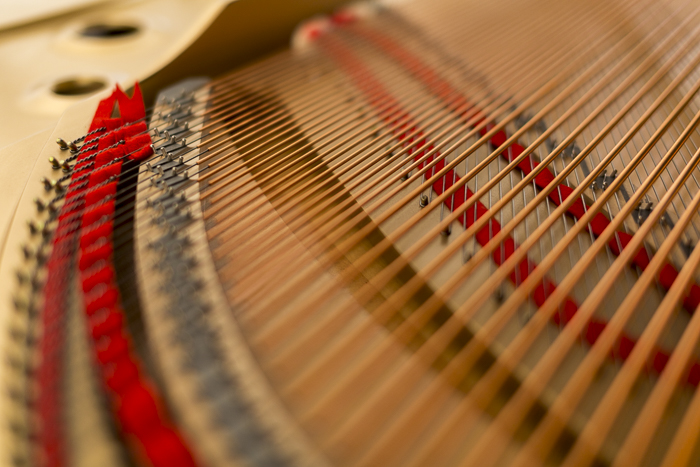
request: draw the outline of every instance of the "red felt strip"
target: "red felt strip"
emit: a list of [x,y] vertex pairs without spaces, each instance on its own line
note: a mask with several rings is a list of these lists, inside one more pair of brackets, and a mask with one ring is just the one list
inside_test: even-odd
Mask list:
[[[89,148],[97,142],[97,148],[81,154],[76,161],[76,168],[84,166],[89,157],[94,165],[87,183],[75,181],[82,173],[75,169],[68,191],[70,195],[59,217],[52,255],[48,262],[46,302],[42,315],[46,338],[41,342],[42,362],[37,375],[41,389],[38,406],[42,424],[39,439],[47,465],[64,466],[65,452],[60,416],[60,386],[61,368],[57,348],[60,328],[57,324],[63,313],[62,288],[67,287],[60,280],[67,270],[71,252],[79,247],[78,267],[81,277],[85,309],[90,334],[93,339],[94,356],[100,367],[105,386],[114,405],[116,417],[125,433],[132,437],[153,466],[194,466],[195,462],[188,447],[162,409],[154,417],[153,407],[161,405],[161,398],[146,374],[139,370],[138,358],[131,347],[128,330],[124,325],[124,313],[120,306],[119,290],[115,282],[112,235],[116,187],[124,156],[133,152],[141,158],[150,155],[150,139],[145,122],[141,121],[145,116],[140,89],[136,83],[134,95],[131,99],[119,89],[99,104],[89,130],[105,129],[91,136],[84,144]],[[76,222],[77,215],[81,226],[79,238],[70,226]],[[119,107],[120,118],[110,118],[116,102]]]

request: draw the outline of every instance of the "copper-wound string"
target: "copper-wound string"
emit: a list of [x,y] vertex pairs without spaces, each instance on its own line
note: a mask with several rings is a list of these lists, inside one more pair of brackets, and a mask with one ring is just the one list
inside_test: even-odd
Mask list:
[[[511,358],[518,355],[524,348],[515,346],[518,340],[528,337],[530,343],[534,341],[534,337],[549,321],[554,313],[558,311],[558,306],[574,284],[581,276],[597,251],[604,246],[614,234],[616,228],[642,196],[645,190],[635,192],[634,196],[625,206],[627,213],[623,212],[614,218],[608,235],[599,237],[594,244],[579,261],[565,278],[558,284],[557,288],[535,315],[527,323],[510,347],[515,349],[512,353]],[[605,191],[601,197],[574,226],[567,234],[539,264],[529,277],[517,288],[495,316],[504,320],[508,317],[498,316],[505,308],[513,314],[517,308],[539,282],[546,271],[553,263],[553,259],[559,255],[578,232],[586,226],[602,203],[617,190],[617,183]],[[562,330],[562,334],[566,333],[575,340],[588,319],[580,307],[572,321]],[[652,139],[635,158],[638,165],[641,156],[645,154],[662,134],[675,116],[671,114],[657,131],[657,138]],[[512,270],[519,259],[515,254],[496,271],[497,275],[503,270]],[[697,91],[697,85],[676,108],[676,115],[685,106]],[[632,170],[636,162],[631,163],[615,182],[621,182]],[[550,220],[569,207],[565,204],[555,210],[552,217],[545,219],[546,224],[551,224]],[[683,142],[693,128],[687,128],[685,134],[677,143]],[[525,251],[531,244],[529,237],[521,246]],[[453,419],[455,423],[459,420],[460,411],[455,411]],[[667,154],[666,164],[675,151],[673,150]],[[568,199],[574,200],[578,192],[574,191]],[[549,225],[543,225],[538,231],[543,231]],[[479,333],[489,328],[488,322]],[[630,254],[635,250],[631,249],[626,254]],[[558,356],[555,352],[551,356]],[[440,433],[447,433],[447,429]],[[673,147],[677,149],[678,143]],[[493,240],[498,241],[498,236]]]
[[[636,128],[631,129],[626,138],[624,138],[617,144],[617,150],[613,151],[612,155],[615,156],[624,145],[631,137],[637,129],[643,125],[646,120],[657,107],[661,104],[671,91],[677,87],[683,79],[697,64],[697,59],[678,77],[674,81],[656,101],[654,106],[647,110],[645,117],[641,118],[636,124]],[[421,405],[419,404],[414,406],[415,410],[413,415],[416,417],[421,410]],[[399,419],[395,426],[399,427],[409,422],[404,419]],[[646,89],[641,89],[640,92],[645,93],[654,81],[650,81],[645,84]],[[426,391],[426,395],[422,399],[427,402],[431,401],[430,395],[430,391]],[[508,230],[508,224],[502,227],[504,230]],[[556,218],[556,214],[550,214],[551,218]],[[412,325],[420,325],[420,323],[413,322]],[[580,186],[586,186],[585,180]],[[377,449],[376,452],[381,452],[383,449]],[[505,319],[500,321],[505,324]],[[572,195],[572,199],[577,198]],[[586,152],[585,148],[582,152]],[[665,70],[658,70],[662,72]],[[459,367],[464,368],[464,366]]]
[[[487,137],[482,138],[475,146],[477,147],[484,143],[487,139],[487,138],[491,136],[491,134],[488,134]],[[439,174],[433,178],[437,178],[443,175],[444,174]],[[515,117],[515,113],[514,112],[513,118]],[[361,235],[356,236],[359,238],[360,236]],[[421,175],[421,173],[417,174],[420,175]],[[449,169],[445,169],[445,171],[447,170]],[[414,194],[412,197],[415,196]]]
[[461,215],[459,213],[456,215]]

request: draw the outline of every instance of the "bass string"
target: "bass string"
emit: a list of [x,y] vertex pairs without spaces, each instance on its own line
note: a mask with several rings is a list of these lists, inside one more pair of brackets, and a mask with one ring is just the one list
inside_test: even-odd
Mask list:
[[[513,305],[517,304],[517,300],[513,300]],[[537,313],[540,313],[544,310],[540,309],[541,310]],[[537,282],[533,282],[533,284],[535,283]],[[523,298],[522,296],[521,299]],[[582,220],[581,222],[583,222]],[[561,285],[560,286],[561,288]]]
[[[408,420],[401,419],[401,421],[399,424],[397,421],[397,426],[401,426],[401,424],[409,423],[406,421]],[[524,248],[523,248],[524,250],[526,249]]]

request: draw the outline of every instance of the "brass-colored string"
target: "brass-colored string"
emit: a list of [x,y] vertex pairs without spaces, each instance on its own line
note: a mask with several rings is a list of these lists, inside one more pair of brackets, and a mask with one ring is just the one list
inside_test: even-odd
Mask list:
[[[488,133],[473,145],[471,150],[464,151],[461,157],[450,163],[430,180],[418,189],[417,189],[404,199],[413,199],[430,186],[433,181],[441,178],[448,171],[455,167],[462,159],[472,151],[484,144],[497,131],[503,126],[505,122],[500,122],[492,131]],[[510,143],[506,142],[501,149],[493,152],[487,159],[478,165],[459,182],[449,189],[446,193],[439,197],[436,204],[440,204],[445,199],[447,199],[468,180],[470,179],[470,175],[479,171],[489,163],[494,158],[498,156],[505,146]],[[398,188],[393,190],[365,210],[371,213],[375,206],[380,206],[388,199],[398,192]],[[385,219],[394,214],[402,204],[398,203],[387,211],[374,222],[381,223]],[[360,231],[344,243],[347,245],[351,245],[365,236],[369,232],[365,229]],[[455,218],[468,208],[481,196],[478,192],[473,199],[468,200],[465,204],[460,207],[460,211],[454,216]],[[263,310],[267,308],[272,309],[276,308],[289,298],[281,295],[278,302],[271,301],[268,307],[259,309]],[[436,162],[435,161],[414,175],[412,176],[416,178],[421,175]],[[515,160],[504,172],[511,171],[520,160]],[[511,140],[513,140],[528,128],[525,127],[515,133]],[[293,288],[290,283],[289,290],[286,288],[278,293],[283,294],[285,291],[290,293]],[[424,157],[431,157],[435,151],[429,151]],[[417,217],[421,217],[427,214],[425,208]],[[546,108],[540,113],[543,114],[550,109]],[[541,137],[537,144],[542,142],[545,139]],[[587,73],[584,73],[578,77],[586,77]],[[575,84],[582,81],[582,79],[576,79]],[[570,93],[572,85],[566,87]],[[535,122],[539,115],[536,115],[533,119]],[[527,151],[520,157],[525,157]],[[342,245],[340,249],[346,249]],[[299,286],[295,282],[294,287]],[[610,54],[606,54],[603,58]],[[532,147],[528,150],[532,151]],[[553,130],[550,128],[550,132]]]
[[[674,80],[663,93],[647,111],[644,116],[635,123],[635,127],[630,129],[626,136],[619,141],[615,148],[611,153],[613,157],[618,153],[631,138],[635,131],[639,129],[655,109],[659,107],[670,93],[674,89],[681,83],[682,79],[692,71],[697,64],[698,60],[696,60],[684,70],[680,77]],[[630,99],[630,103],[633,103],[638,98],[650,89],[655,80],[652,77],[637,94],[637,96]],[[424,411],[428,409],[421,404],[416,404],[412,414],[413,417],[421,416],[425,416]],[[608,123],[607,127],[608,131],[613,125],[609,124],[614,122],[622,117],[629,106],[627,108],[623,108],[618,115],[612,121]],[[425,397],[421,396],[424,404],[433,402],[430,396],[431,392],[427,390]],[[517,224],[519,219],[514,219],[501,228],[507,232],[511,229],[509,227],[511,223]],[[403,426],[407,423],[409,423],[408,420],[401,418],[396,423],[396,427]],[[415,329],[421,325],[421,321],[413,321],[410,326]],[[586,146],[579,157],[585,157],[588,146]],[[461,365],[460,366],[462,372],[467,370],[469,366]],[[657,73],[657,75],[663,75],[666,69],[660,69]],[[577,198],[575,193],[570,196],[573,201]],[[585,187],[587,186],[586,181],[583,181],[580,186]],[[374,452],[375,454],[379,453],[383,450],[378,448]],[[558,217],[554,214],[550,214],[552,220]],[[500,319],[500,323],[505,324],[507,320],[503,319]],[[596,172],[600,172],[603,168],[599,166],[596,170]],[[494,239],[493,245],[498,245],[497,239]],[[518,308],[516,307],[510,311],[514,312]],[[394,442],[398,441],[396,436],[394,436]],[[415,313],[414,316],[418,317],[420,313]],[[595,174],[590,178],[594,179],[597,174]],[[546,196],[545,192],[539,196]],[[528,250],[524,247],[520,247],[526,251]],[[556,185],[557,181],[556,180],[552,183]],[[520,215],[521,220],[525,215]],[[656,76],[657,80],[662,76]],[[597,144],[594,140],[591,144]],[[481,257],[487,257],[484,253]],[[394,435],[396,435],[398,431],[394,431]],[[530,240],[531,244],[535,240]],[[532,202],[536,203],[537,199]],[[610,155],[607,159],[611,159]],[[574,160],[571,164],[575,164]],[[567,174],[559,174],[563,176]],[[484,342],[479,343],[484,345]]]
[[[405,388],[406,381],[399,383],[400,379],[396,378],[391,385],[384,386],[382,392],[375,391],[371,402],[364,401],[364,410],[355,410],[350,422],[345,423],[350,426],[353,422],[358,423],[367,415],[366,411],[372,411],[375,419],[380,410],[387,410],[389,403],[387,397],[390,392],[392,395],[392,401],[398,401],[396,394],[401,392],[401,387]],[[442,350],[443,346],[449,341],[449,338],[439,332],[429,339],[428,344],[433,341],[434,345],[429,345],[425,344],[425,349],[434,353]],[[340,393],[332,393],[333,397],[326,396],[326,398],[317,403],[315,410],[319,410],[325,404],[326,406],[341,397]],[[341,428],[339,428],[334,435],[334,439],[346,438],[349,433]],[[341,380],[343,382],[338,382],[337,387],[345,388],[344,396],[348,397],[347,381]],[[621,85],[622,89],[626,88],[629,84],[626,79]],[[422,357],[416,356],[416,360]],[[365,428],[363,435],[367,433]],[[444,324],[442,328],[447,328]]]
[[[644,190],[636,192],[626,205],[627,213],[621,212],[613,220],[613,226],[607,236],[600,236],[568,274],[558,285],[556,289],[527,323],[509,347],[513,351],[508,354],[509,358],[518,357],[523,350],[522,345],[528,345],[534,341],[534,336],[546,326],[558,309],[560,303],[591,262],[596,252],[606,244],[614,234],[615,230],[642,197]],[[542,279],[545,273],[573,239],[590,221],[597,210],[616,191],[618,187],[640,161],[641,157],[648,152],[671,122],[673,116],[669,116],[651,139],[613,183],[587,212],[542,260],[523,283],[519,285],[495,315],[500,320],[505,320],[509,317],[499,315],[506,310],[512,314],[533,289]],[[575,340],[588,318],[580,307],[578,312],[562,331],[571,341]],[[551,225],[550,220],[562,214],[568,207],[567,203],[559,207],[545,220],[545,224],[536,230],[533,235],[543,231]],[[504,270],[511,270],[523,256],[515,254],[500,267]],[[683,108],[697,91],[697,86],[677,107],[677,113]],[[478,334],[494,333],[487,324]],[[529,238],[520,246],[526,251],[532,243]],[[452,419],[455,424],[458,420],[460,411],[456,410]],[[577,194],[575,190],[567,200],[574,200]],[[666,157],[672,156],[675,151],[670,151]],[[446,433],[450,430],[446,428],[441,433]],[[552,358],[558,355],[552,352]],[[501,268],[495,274],[501,273]],[[495,288],[491,284],[488,288]],[[440,442],[435,438],[435,443]],[[580,188],[588,186],[584,184]]]

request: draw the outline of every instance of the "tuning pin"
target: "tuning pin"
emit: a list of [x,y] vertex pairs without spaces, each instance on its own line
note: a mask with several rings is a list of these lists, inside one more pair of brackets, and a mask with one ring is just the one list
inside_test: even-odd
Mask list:
[[61,138],[57,138],[56,142],[61,150],[68,150],[69,148],[68,142],[67,144],[66,141]]
[[29,230],[31,235],[35,235],[40,229],[36,222],[32,220],[28,220],[27,223]]
[[425,208],[429,203],[429,198],[427,195],[423,194],[421,194],[419,201],[419,205],[421,208]]
[[33,220],[29,220],[27,223],[31,235],[36,235],[34,234],[40,233],[43,235],[47,235],[48,231],[46,223],[31,221]]
[[68,148],[70,149],[71,153],[77,153],[79,150],[78,146],[73,142],[69,142],[71,143],[68,143]]
[[51,181],[50,184],[52,186],[50,187],[55,189],[56,193],[58,193],[62,192],[64,187],[60,181]]
[[29,308],[29,304],[27,300],[21,297],[15,296],[12,299],[13,304],[16,310],[21,311],[25,311]]
[[44,187],[47,191],[51,190],[53,187],[52,182],[48,179],[46,177],[42,177],[40,180]]
[[55,171],[61,167],[59,160],[52,156],[48,158],[48,160]]
[[38,198],[34,198],[33,202],[34,202],[37,207],[38,212],[42,212],[45,208],[46,210],[46,206],[42,200]]
[[57,209],[53,202],[44,203],[41,199],[35,197],[33,201],[37,207],[38,212],[42,212],[46,209],[48,209],[48,211],[52,213],[56,211]]
[[29,282],[29,276],[26,271],[21,270],[17,270],[15,273],[18,281],[21,284],[25,284]]
[[36,251],[34,256],[38,264],[43,264],[46,259],[46,255],[44,251],[42,250],[40,246],[39,246]]
[[26,245],[22,245],[21,249],[24,256],[26,260],[31,259],[31,258],[34,254],[34,251],[29,246],[25,244]]
[[67,160],[63,160],[61,161],[60,162],[60,167],[62,168],[63,172],[69,172],[73,169],[72,168]]

